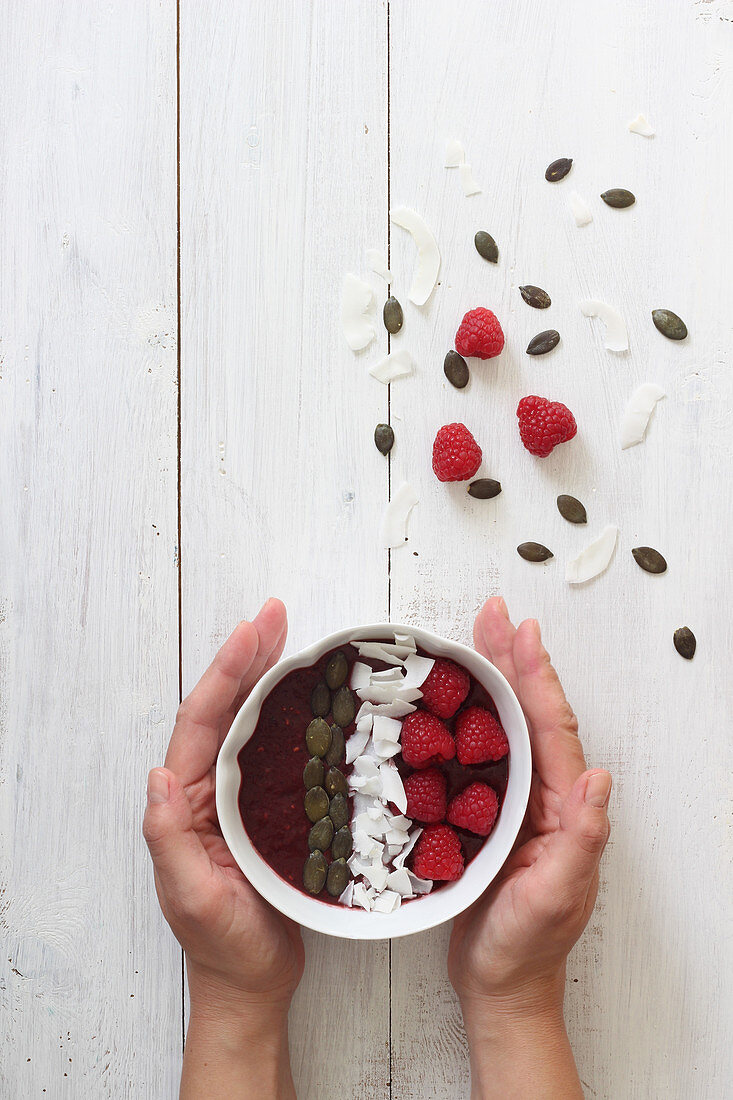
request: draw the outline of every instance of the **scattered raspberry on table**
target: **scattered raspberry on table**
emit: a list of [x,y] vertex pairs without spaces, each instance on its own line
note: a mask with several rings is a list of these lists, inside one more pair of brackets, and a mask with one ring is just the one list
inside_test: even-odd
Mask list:
[[571,411],[562,402],[553,402],[541,397],[530,395],[520,400],[517,410],[521,440],[526,449],[535,456],[547,457],[558,444],[571,440],[577,434],[577,424]]
[[432,463],[433,469],[438,479],[443,482],[469,480],[478,470],[482,460],[482,452],[470,431],[461,423],[453,423],[441,427],[436,435],[433,447]]
[[437,658],[429,674],[421,686],[423,706],[439,718],[447,719],[452,717],[467,697],[470,687],[470,678],[467,672],[450,660]]
[[413,768],[422,769],[434,764],[444,763],[456,755],[456,745],[450,732],[440,719],[424,711],[417,710],[408,715],[403,722],[401,732],[402,759]]
[[498,798],[496,792],[488,784],[478,781],[469,785],[466,789],[451,800],[447,813],[447,819],[451,824],[480,836],[488,836],[494,825],[498,812]]
[[463,765],[483,763],[490,760],[496,762],[508,753],[509,747],[506,735],[500,724],[491,712],[479,706],[470,706],[457,717],[455,727],[455,744],[458,761]]
[[406,816],[422,823],[441,823],[445,818],[447,806],[447,784],[445,776],[436,768],[432,767],[422,771],[416,772],[405,778],[404,785],[407,798]]
[[483,307],[478,307],[465,314],[456,334],[455,341],[455,350],[464,357],[473,357],[485,360],[498,356],[504,347],[504,336],[500,323],[492,311]]
[[413,873],[419,877],[432,880],[453,881],[461,877],[464,870],[464,860],[459,837],[449,825],[433,825],[426,828],[420,836],[416,844],[413,861]]

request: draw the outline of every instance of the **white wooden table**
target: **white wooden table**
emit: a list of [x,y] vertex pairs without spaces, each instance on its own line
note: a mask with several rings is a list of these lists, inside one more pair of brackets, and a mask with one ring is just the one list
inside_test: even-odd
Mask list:
[[[502,590],[514,617],[537,616],[578,715],[589,760],[614,772],[613,828],[597,910],[569,965],[567,1020],[589,1098],[715,1100],[731,1095],[730,907],[731,513],[732,400],[730,301],[733,6],[728,0],[502,0],[247,2],[204,0],[67,1],[9,0],[3,5],[0,296],[0,718],[2,863],[0,867],[0,1095],[15,1098],[173,1097],[177,1090],[184,1014],[180,954],[159,914],[140,828],[147,768],[162,760],[176,706],[235,622],[278,593],[290,608],[290,651],[343,624],[392,617],[466,640],[484,597]],[[448,928],[402,941],[359,945],[306,935],[309,966],[292,1011],[292,1056],[301,1098],[460,1098],[470,1092],[462,1022],[444,970]],[[366,274],[366,248],[388,249],[417,374],[386,389],[366,373],[386,349],[386,334],[355,358],[339,330],[340,283],[346,270]],[[483,443],[487,471],[505,486],[497,500],[481,503],[433,479],[429,451],[437,426],[464,419]],[[496,309],[509,339],[502,359],[476,368],[466,392],[447,387],[441,365],[462,312],[481,303]],[[519,447],[513,409],[527,391],[567,401],[580,423],[579,439],[540,463]],[[389,203],[413,205],[434,229],[442,252],[441,284],[424,310],[406,303],[414,253],[408,235],[388,224]],[[620,525],[619,547],[606,575],[576,591],[564,583],[564,563],[607,521]],[[622,453],[616,437],[620,413],[634,386],[656,380],[667,390],[643,445]],[[377,528],[390,488],[408,478],[420,492],[407,547],[386,555]],[[615,303],[628,321],[631,353],[613,357],[577,305],[588,294]],[[442,158],[447,138],[461,138],[484,193],[467,200]],[[662,305],[687,319],[690,339],[672,345],[652,328],[649,311]],[[558,491],[578,495],[589,509],[589,528],[570,528],[554,509]],[[662,579],[641,572],[629,553],[639,543],[659,547],[671,565]],[[523,354],[529,337],[550,325],[562,331],[561,347],[544,361]],[[671,646],[672,630],[686,623],[699,637],[696,660],[684,663]],[[478,258],[471,241],[478,227],[492,232],[502,253],[495,269]],[[372,444],[374,424],[390,417],[398,439],[389,465]],[[530,567],[513,549],[526,538],[550,544],[555,560]],[[594,223],[577,230],[566,204],[571,186],[592,202]],[[521,303],[518,284],[546,286],[554,305],[541,315]],[[637,193],[633,211],[612,212],[596,196],[612,185]],[[554,187],[542,179],[549,160],[574,156],[572,178]],[[625,127],[642,110],[659,132],[649,141]]]

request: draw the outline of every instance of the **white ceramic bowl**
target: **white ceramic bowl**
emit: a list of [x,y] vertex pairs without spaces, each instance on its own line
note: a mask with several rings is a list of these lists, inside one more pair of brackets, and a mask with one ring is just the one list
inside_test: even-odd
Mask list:
[[[350,939],[386,939],[423,931],[453,918],[476,900],[496,876],[510,852],[523,820],[529,796],[531,773],[531,750],[526,722],[517,699],[505,678],[491,663],[470,648],[417,628],[385,623],[341,630],[276,665],[261,679],[237,715],[218,755],[216,775],[216,802],[220,828],[232,854],[248,880],[269,903],[292,920],[319,932]],[[240,776],[237,755],[255,731],[263,700],[283,677],[296,668],[312,666],[328,651],[355,640],[393,640],[394,632],[413,635],[417,643],[429,655],[449,658],[461,665],[492,695],[510,745],[508,785],[497,825],[475,858],[469,863],[462,877],[427,895],[411,900],[389,915],[326,903],[306,895],[283,880],[262,858],[252,844],[242,824],[238,806]]]

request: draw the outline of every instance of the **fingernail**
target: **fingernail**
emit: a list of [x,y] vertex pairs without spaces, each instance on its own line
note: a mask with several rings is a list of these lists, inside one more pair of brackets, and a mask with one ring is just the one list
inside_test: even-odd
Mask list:
[[505,601],[503,597],[499,597],[497,603],[498,608],[502,615],[508,620],[509,616],[508,609]]
[[170,792],[170,784],[167,774],[161,769],[154,769],[149,774],[147,788],[147,798],[149,804],[161,804],[165,803],[169,800]]
[[539,622],[535,619],[528,620],[531,625],[531,629],[538,641],[541,641],[541,631]]
[[600,808],[606,806],[610,797],[612,782],[612,777],[608,772],[601,771],[591,774],[587,782],[584,800],[586,804]]

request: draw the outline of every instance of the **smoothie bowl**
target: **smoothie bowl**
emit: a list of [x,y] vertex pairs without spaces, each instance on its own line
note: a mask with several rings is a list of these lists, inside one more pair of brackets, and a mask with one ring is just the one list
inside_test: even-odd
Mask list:
[[417,628],[380,624],[342,630],[278,664],[263,677],[238,713],[218,756],[216,776],[216,804],[221,831],[236,861],[254,888],[281,913],[316,931],[352,939],[383,939],[419,932],[448,920],[473,903],[495,877],[512,849],[524,816],[530,789],[531,755],[527,726],[514,692],[498,670],[474,650]]

